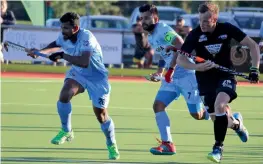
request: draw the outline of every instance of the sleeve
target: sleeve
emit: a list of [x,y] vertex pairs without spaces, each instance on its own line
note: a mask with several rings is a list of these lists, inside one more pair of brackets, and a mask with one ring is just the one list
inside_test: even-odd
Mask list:
[[197,44],[197,39],[196,39],[194,31],[191,31],[187,36],[181,48],[181,49],[183,52],[192,53],[192,51],[197,47],[195,47]]
[[171,46],[173,42],[179,35],[171,28],[171,27],[167,25],[168,26],[164,26],[163,29],[164,35],[161,35],[165,38],[163,38],[165,42],[170,44]]
[[229,23],[225,23],[226,31],[227,31],[229,36],[239,42],[241,42],[247,35],[241,30],[237,27]]

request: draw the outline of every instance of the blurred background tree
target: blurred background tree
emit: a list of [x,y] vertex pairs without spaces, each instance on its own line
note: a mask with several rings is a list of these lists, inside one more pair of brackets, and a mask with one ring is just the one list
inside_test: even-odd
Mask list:
[[[113,1],[50,1],[50,6],[52,9],[52,14],[49,15],[49,17],[58,18],[64,13],[68,11],[73,11],[77,12],[82,16],[87,14],[87,4],[89,9],[88,12],[92,15],[101,15],[105,14],[114,15],[122,15],[129,18],[133,10],[137,7],[142,5],[146,3],[152,3],[156,5],[168,6],[172,6],[181,8],[185,9],[189,13],[196,13],[200,3],[205,1],[162,1],[164,0],[158,1],[119,1]],[[243,7],[263,7],[263,1],[215,1],[220,7],[220,12],[226,7],[234,7],[238,6]],[[8,1],[8,9],[13,11],[18,21],[24,20],[26,21],[30,21],[28,16],[23,5],[20,0],[16,1]]]

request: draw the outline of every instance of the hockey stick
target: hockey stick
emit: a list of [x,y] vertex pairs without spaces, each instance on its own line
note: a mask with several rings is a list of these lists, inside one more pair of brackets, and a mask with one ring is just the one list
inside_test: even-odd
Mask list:
[[[238,72],[237,72],[234,70],[230,69],[226,67],[221,66],[217,64],[216,65],[216,69],[221,70],[219,71],[227,72],[236,76],[239,76],[245,79],[249,80],[249,77],[246,75],[242,73]],[[180,54],[192,59],[195,61],[200,62],[205,62],[206,60],[202,58],[195,56],[192,55],[188,53],[182,51],[175,48],[174,49],[173,51],[179,52]]]
[[[4,47],[6,51],[8,51],[8,47],[10,47],[17,50],[25,52],[28,52],[29,50],[29,49],[25,47],[15,43],[9,41],[5,41],[4,43]],[[49,58],[47,54],[40,53],[39,51],[34,51],[34,55],[35,54],[38,56],[40,56],[44,58]]]
[[[238,72],[235,71],[226,67],[221,66],[217,64],[216,65],[216,69],[221,70],[219,71],[227,72],[236,76],[239,76],[245,79],[249,80],[249,76],[246,75],[242,73]],[[192,59],[193,60],[199,62],[205,62],[206,60],[200,57],[192,55],[188,53],[182,51],[173,47],[172,51],[180,53],[180,54]],[[146,78],[146,79],[150,81],[157,82],[164,79],[163,77],[154,77],[153,79],[155,80],[152,80],[152,77],[153,76],[149,75],[144,77]]]

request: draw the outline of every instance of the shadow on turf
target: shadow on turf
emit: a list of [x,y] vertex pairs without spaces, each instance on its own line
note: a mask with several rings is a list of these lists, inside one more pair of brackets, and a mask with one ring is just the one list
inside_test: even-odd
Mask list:
[[111,164],[115,163],[136,164],[134,163],[141,164],[150,164],[154,163],[159,164],[193,164],[193,163],[175,162],[130,162],[112,161],[106,160],[96,161],[92,159],[82,158],[81,159],[77,158],[68,158],[42,157],[2,157],[1,160],[3,162],[18,162],[22,163],[23,162],[27,163],[36,162],[40,162],[65,163],[113,163]]
[[[1,130],[4,131],[41,131],[56,132],[61,128],[57,127],[50,127],[24,126],[1,126]],[[146,134],[154,134],[158,132],[154,131],[147,131],[151,129],[135,128],[116,128],[116,132],[119,133],[127,133]],[[101,133],[101,131],[99,127],[97,128],[92,128],[86,127],[88,128],[74,128],[74,132],[86,132]],[[211,136],[213,135],[212,131],[211,133],[193,132],[183,132],[185,133],[180,132],[176,132],[171,134],[182,135],[207,135]],[[263,137],[263,135],[261,134],[250,134],[250,137]],[[226,134],[229,136],[236,136],[236,134]]]
[[[0,114],[5,115],[34,115],[49,116],[56,116],[59,114],[55,113],[34,113],[30,112],[32,113],[22,112],[3,112]],[[129,117],[144,118],[152,118],[152,116],[148,115],[150,116],[135,115],[129,114]],[[95,117],[94,114],[89,114],[85,113],[81,114],[75,114],[75,113],[72,115],[77,116],[88,116]],[[128,115],[122,114],[111,114],[112,117],[121,117],[126,116]]]

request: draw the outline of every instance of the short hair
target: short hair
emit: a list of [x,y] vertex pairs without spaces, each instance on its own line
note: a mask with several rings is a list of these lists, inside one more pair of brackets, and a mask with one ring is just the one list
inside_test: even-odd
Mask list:
[[72,25],[74,26],[78,25],[79,27],[80,21],[80,17],[77,13],[73,12],[68,12],[66,13],[60,18],[60,22],[63,23],[69,22],[71,26]]
[[183,21],[185,19],[181,16],[178,16],[176,20],[178,22]]
[[150,13],[155,15],[158,16],[158,11],[156,6],[152,4],[145,4],[141,6],[140,5],[139,10],[141,13],[149,11]]
[[199,5],[198,12],[200,13],[204,13],[208,11],[214,14],[218,15],[219,11],[219,9],[218,5],[212,2],[208,2],[210,1],[206,2],[205,2]]

